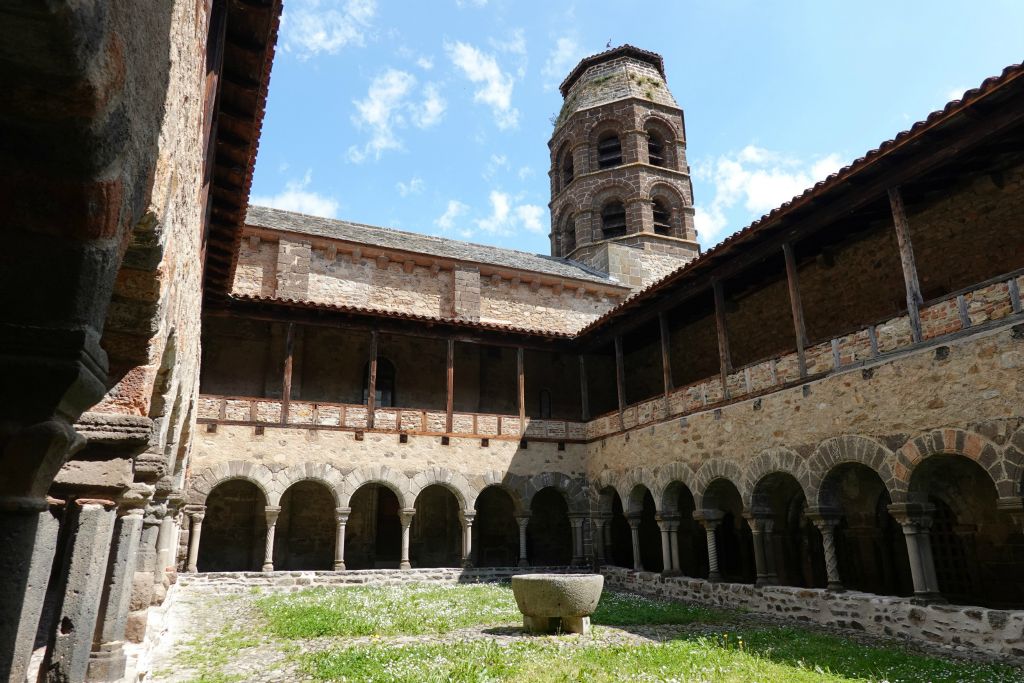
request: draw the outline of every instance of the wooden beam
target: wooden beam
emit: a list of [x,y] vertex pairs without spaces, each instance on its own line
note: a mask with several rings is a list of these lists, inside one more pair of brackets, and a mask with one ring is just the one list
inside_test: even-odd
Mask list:
[[378,332],[374,329],[371,333],[368,386],[367,409],[367,427],[371,429],[374,427],[374,423],[376,404],[375,400],[377,372],[378,344]]
[[520,431],[521,435],[525,435],[526,431],[525,388],[525,372],[524,351],[523,347],[517,347],[517,395],[520,424]]
[[625,410],[626,404],[625,381],[624,361],[621,336],[614,337],[614,345],[616,365],[616,380],[618,407],[620,414]]
[[907,219],[899,186],[895,186],[888,189],[888,194],[897,238],[906,290],[908,310],[914,343],[922,341],[922,334],[919,308],[923,300],[920,288],[910,233],[909,223]]
[[586,368],[584,356],[580,353],[579,358],[579,370],[581,401],[581,420],[586,421],[590,420],[589,398],[587,382]]
[[447,342],[446,375],[446,433],[451,433],[453,429],[454,389],[454,354],[455,342],[454,338],[449,338]]
[[798,273],[793,250],[790,242],[784,241],[782,245],[785,262],[790,303],[795,332],[800,377],[806,377],[807,372],[806,367],[805,348],[808,344],[799,285]]
[[661,347],[661,357],[663,373],[663,377],[664,393],[667,398],[673,389],[673,385],[670,350],[670,333],[667,320],[665,313],[658,313]]
[[282,387],[282,399],[281,424],[287,424],[290,405],[290,399],[292,383],[294,344],[294,323],[288,323],[286,333],[284,356]]
[[724,293],[721,281],[715,278],[712,282],[714,297],[716,323],[719,351],[721,380],[723,385],[723,393],[728,399],[727,384],[727,377],[731,369],[731,360],[729,351],[728,336],[725,317]]

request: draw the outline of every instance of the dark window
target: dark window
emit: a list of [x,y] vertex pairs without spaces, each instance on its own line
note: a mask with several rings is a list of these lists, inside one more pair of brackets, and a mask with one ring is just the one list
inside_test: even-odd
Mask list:
[[671,211],[663,200],[659,199],[652,200],[654,230],[657,234],[664,235],[671,235]]
[[[377,358],[377,370],[375,386],[375,407],[393,407],[395,403],[395,367],[390,361],[382,357]],[[369,363],[367,363],[364,370],[362,398],[364,404],[368,402],[369,392]]]
[[618,135],[611,133],[601,137],[598,142],[598,163],[599,169],[605,169],[621,165],[622,161],[622,156],[621,145]]
[[563,150],[560,168],[563,189],[573,180],[574,176],[573,156],[570,149]]
[[656,166],[665,166],[664,151],[664,147],[662,139],[656,132],[648,132],[648,146],[649,164]]
[[568,256],[576,248],[575,225],[575,220],[570,216],[563,224],[561,235],[561,256]]
[[601,213],[603,238],[610,238],[622,236],[626,234],[626,213],[624,205],[621,201],[612,201],[605,205]]
[[552,415],[551,402],[551,391],[544,389],[540,391],[539,401],[540,415],[538,416],[542,419],[550,419]]

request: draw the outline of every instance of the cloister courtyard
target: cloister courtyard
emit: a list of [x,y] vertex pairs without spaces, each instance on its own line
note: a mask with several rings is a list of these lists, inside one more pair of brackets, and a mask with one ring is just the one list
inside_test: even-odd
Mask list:
[[424,581],[396,584],[305,587],[310,575],[290,572],[270,586],[237,575],[204,581],[184,576],[165,618],[167,637],[154,654],[151,680],[163,683],[201,682],[340,681],[416,682],[441,681],[860,681],[1005,682],[1024,680],[1024,669],[982,658],[968,650],[961,653],[851,632],[800,626],[749,613],[648,598],[606,589],[594,617],[591,634],[526,635],[508,582],[440,583],[424,572]]

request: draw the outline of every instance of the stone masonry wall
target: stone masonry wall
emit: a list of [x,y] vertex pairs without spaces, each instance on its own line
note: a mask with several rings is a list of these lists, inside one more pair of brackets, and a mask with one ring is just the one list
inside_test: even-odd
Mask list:
[[539,329],[570,332],[580,329],[614,306],[619,301],[570,289],[547,287],[534,287],[524,284],[513,285],[509,280],[485,278],[480,281],[480,310],[479,319],[484,322],[503,323],[514,321],[515,325]]
[[919,605],[908,599],[850,591],[838,593],[817,589],[710,582],[686,577],[663,577],[659,574],[633,571],[607,566],[602,568],[607,588],[634,592],[647,596],[734,609],[743,609],[801,622],[861,631],[876,635],[943,645],[970,652],[983,652],[991,655],[1019,657],[1024,656],[1024,611],[1009,611],[948,605]]

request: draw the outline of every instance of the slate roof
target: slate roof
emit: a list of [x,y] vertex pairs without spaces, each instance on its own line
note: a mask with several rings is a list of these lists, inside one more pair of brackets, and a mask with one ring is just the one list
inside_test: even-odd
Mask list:
[[340,220],[323,218],[261,206],[248,206],[246,225],[362,244],[366,246],[397,250],[542,274],[557,277],[591,282],[613,287],[627,288],[612,278],[577,261],[403,231]]

